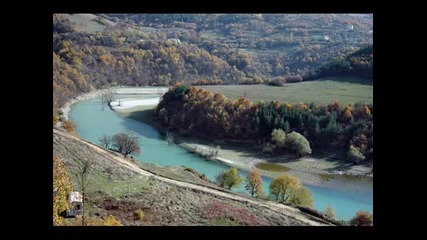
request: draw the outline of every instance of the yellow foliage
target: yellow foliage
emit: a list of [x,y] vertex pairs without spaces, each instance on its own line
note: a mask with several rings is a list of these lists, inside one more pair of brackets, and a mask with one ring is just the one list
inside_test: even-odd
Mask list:
[[63,218],[59,214],[63,211],[69,209],[69,204],[67,196],[72,190],[71,183],[64,164],[61,159],[57,156],[53,156],[53,223],[56,227],[63,224]]
[[335,100],[334,102],[328,105],[328,110],[330,111],[334,111],[341,112],[342,108],[342,105],[340,101],[339,100]]
[[288,198],[291,196],[292,192],[301,187],[301,185],[300,181],[297,177],[289,176],[288,176],[284,175],[286,176],[281,176],[276,178],[271,182],[270,187],[270,193],[275,197],[276,201],[287,202]]
[[351,112],[351,108],[348,106],[347,106],[344,113],[344,119],[348,121],[352,119],[353,119],[352,113]]
[[135,212],[135,216],[137,220],[141,220],[142,221],[144,217],[144,213],[143,210],[139,209],[138,208]]
[[261,177],[259,173],[255,171],[252,171],[247,177],[247,185],[245,186],[246,190],[250,191],[250,192],[252,196],[256,195],[258,197],[262,196],[264,194],[263,191],[263,182]]
[[302,187],[295,189],[292,193],[291,198],[290,196],[289,202],[299,206],[308,207],[312,208],[314,205],[312,194],[308,189],[304,187]]
[[109,215],[104,221],[104,226],[123,226],[120,221],[117,220],[113,215]]
[[277,111],[279,109],[281,104],[280,103],[280,102],[276,100],[274,103],[274,106]]
[[365,106],[364,108],[364,112],[368,115],[371,115],[371,112],[369,108],[367,107],[369,106]]
[[55,112],[53,115],[53,126],[55,126],[59,120],[59,118],[57,114]]

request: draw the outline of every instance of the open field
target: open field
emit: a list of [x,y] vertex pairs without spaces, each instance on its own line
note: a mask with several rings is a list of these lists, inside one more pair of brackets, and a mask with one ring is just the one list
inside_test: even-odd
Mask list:
[[341,78],[341,81],[336,81],[337,78],[331,77],[313,81],[287,84],[283,87],[279,87],[263,85],[229,85],[207,86],[199,86],[202,88],[210,91],[214,93],[223,93],[227,98],[236,99],[245,95],[252,101],[256,102],[262,100],[267,102],[277,100],[281,102],[297,103],[302,102],[320,104],[328,104],[338,99],[344,104],[360,102],[369,103],[373,103],[373,88],[372,83],[364,79],[358,78]]
[[[80,31],[91,33],[94,33],[98,31],[102,32],[106,27],[99,23],[93,20],[97,17],[97,16],[93,14],[63,14],[63,16],[67,18],[71,21],[76,23],[77,29]],[[106,19],[104,19],[105,22],[111,26],[115,26],[113,25],[117,24]]]

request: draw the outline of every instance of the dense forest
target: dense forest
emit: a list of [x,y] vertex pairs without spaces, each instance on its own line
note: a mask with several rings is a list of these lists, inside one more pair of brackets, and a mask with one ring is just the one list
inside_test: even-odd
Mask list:
[[370,45],[359,50],[344,57],[338,58],[331,61],[315,70],[315,71],[304,76],[304,80],[314,79],[329,76],[357,76],[372,79],[373,77],[373,45]]
[[238,141],[251,140],[259,145],[260,148],[269,153],[270,141],[274,129],[280,129],[287,133],[295,132],[303,135],[309,142],[312,147],[321,149],[328,148],[340,148],[348,149],[349,158],[356,163],[373,158],[373,105],[360,103],[343,106],[338,100],[326,106],[302,103],[298,104],[281,103],[277,101],[268,103],[262,102],[254,103],[243,97],[237,100],[230,100],[220,93],[213,94],[206,90],[182,84],[177,84],[163,96],[155,111],[156,118],[167,128],[184,136],[188,135],[206,138]]
[[[60,106],[69,99],[92,89],[118,85],[135,86],[159,85],[172,86],[180,81],[194,85],[225,84],[250,84],[276,82],[289,82],[302,81],[304,76],[333,59],[342,57],[372,43],[372,15],[350,14],[102,14],[86,16],[82,14],[53,14],[53,80],[54,106]],[[361,63],[356,56],[348,60]]]

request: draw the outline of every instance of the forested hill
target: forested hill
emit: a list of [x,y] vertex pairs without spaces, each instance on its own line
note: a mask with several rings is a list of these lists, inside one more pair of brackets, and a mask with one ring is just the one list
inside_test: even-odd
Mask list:
[[195,45],[170,39],[161,34],[131,31],[125,26],[114,25],[106,28],[101,32],[93,33],[78,31],[78,25],[59,15],[55,15],[53,25],[53,87],[54,95],[59,105],[63,104],[66,100],[80,93],[89,91],[90,86],[99,87],[114,85],[141,86],[150,85],[166,85],[174,84],[179,81],[185,81],[208,80],[215,83],[237,83],[246,75],[219,57],[213,55]]
[[305,77],[306,80],[310,79],[314,79],[329,76],[355,76],[367,78],[373,78],[373,45],[370,45],[344,57],[335,59],[317,69],[314,74]]
[[180,81],[194,85],[203,84],[247,84],[260,83],[276,80],[283,82],[291,79],[301,81],[304,74],[335,58],[355,51],[365,44],[372,44],[372,15],[360,14],[98,14],[54,14],[53,19],[53,81],[54,103],[59,106],[69,99],[83,92],[87,92],[93,87],[97,88],[114,85],[142,86],[149,85],[172,85]]

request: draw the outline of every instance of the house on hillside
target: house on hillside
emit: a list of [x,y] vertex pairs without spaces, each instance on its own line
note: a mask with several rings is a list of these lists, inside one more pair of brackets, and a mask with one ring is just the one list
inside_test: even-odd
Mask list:
[[82,215],[83,213],[83,197],[81,193],[79,192],[71,192],[68,196],[68,201],[70,202],[71,206],[69,210],[67,210],[66,215],[68,217],[74,217],[77,215]]

